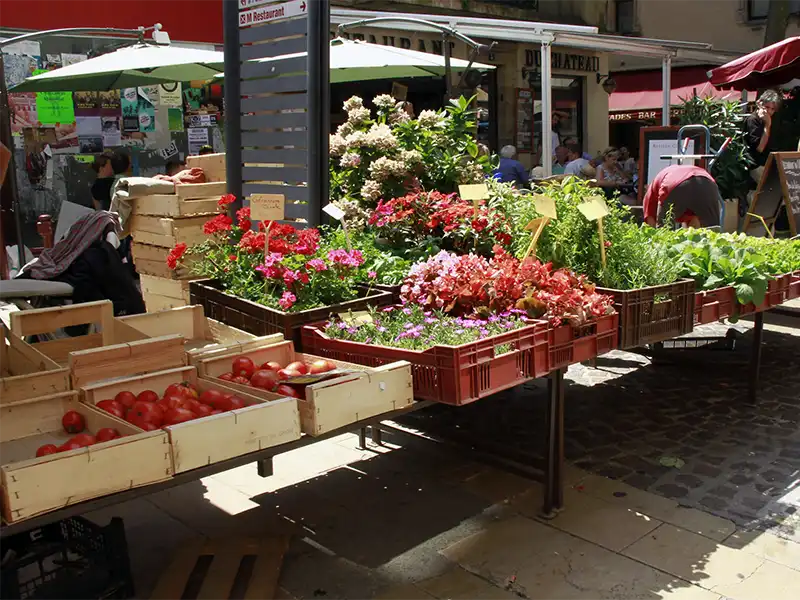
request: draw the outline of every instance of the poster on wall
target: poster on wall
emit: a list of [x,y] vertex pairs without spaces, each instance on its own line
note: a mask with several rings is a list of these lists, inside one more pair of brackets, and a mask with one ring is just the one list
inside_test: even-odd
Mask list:
[[184,131],[184,117],[182,108],[167,108],[169,132],[180,132]]
[[117,146],[121,146],[121,136],[120,121],[118,117],[101,117],[102,139],[103,145],[104,147]]
[[87,92],[74,92],[75,116],[91,116],[100,117],[100,93],[96,91],[91,91]]
[[50,144],[54,154],[71,154],[79,152],[79,142],[76,123],[74,121],[67,123],[60,123],[55,125],[54,129],[56,142]]
[[160,105],[169,108],[177,108],[183,106],[182,86],[180,82],[177,82],[169,84],[160,84],[158,87],[159,101]]
[[75,122],[75,112],[73,102],[72,93],[68,92],[40,92],[36,94],[36,106],[38,121],[42,124],[63,124]]
[[515,145],[518,152],[533,152],[534,105],[533,94],[530,89],[517,88],[516,92],[515,129]]
[[101,117],[97,116],[77,116],[76,121],[80,150],[81,153],[98,153],[103,151],[103,133]]
[[6,86],[9,89],[22,82],[33,74],[39,67],[38,62],[38,58],[24,54],[4,54],[4,70]]
[[205,128],[190,128],[187,130],[188,142],[188,150],[190,155],[194,155],[198,154],[201,147],[209,144],[209,130]]
[[25,93],[13,94],[8,94],[11,119],[11,131],[13,136],[21,136],[23,128],[30,127],[36,127],[38,123],[38,116],[36,106],[37,102],[35,93]]
[[65,53],[61,53],[61,60],[63,66],[67,66],[81,62],[87,60],[87,55],[83,54]]
[[24,128],[23,133],[25,156],[25,170],[28,176],[29,182],[35,187],[41,189],[45,187],[47,175],[47,163],[52,159],[52,152],[50,145],[55,142],[55,133],[53,128]]
[[156,131],[156,107],[158,100],[158,86],[138,87],[138,107],[139,131],[147,133]]
[[100,108],[100,112],[102,116],[115,117],[119,117],[121,110],[121,99],[119,90],[112,90],[110,91],[103,91],[99,92]]
[[137,88],[126,88],[121,91],[120,97],[122,116],[125,117],[136,117],[138,122],[138,106],[139,102],[138,97],[138,92]]

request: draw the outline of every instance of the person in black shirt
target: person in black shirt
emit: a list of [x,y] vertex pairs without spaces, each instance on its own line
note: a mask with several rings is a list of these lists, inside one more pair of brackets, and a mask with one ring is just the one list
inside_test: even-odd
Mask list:
[[754,166],[749,173],[755,182],[759,183],[764,170],[764,166],[771,150],[770,138],[773,116],[780,106],[781,98],[775,90],[765,90],[757,102],[757,111],[746,118],[744,122],[744,134],[749,156]]
[[115,181],[112,163],[112,153],[109,150],[95,157],[92,168],[98,176],[91,188],[92,202],[95,210],[109,210],[111,201],[111,190]]

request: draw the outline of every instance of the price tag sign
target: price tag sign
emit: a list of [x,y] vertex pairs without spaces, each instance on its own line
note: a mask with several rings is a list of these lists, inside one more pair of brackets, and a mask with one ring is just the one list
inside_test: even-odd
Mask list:
[[534,204],[536,211],[544,217],[551,219],[557,219],[557,211],[555,201],[548,196],[537,194],[534,197]]
[[486,199],[489,197],[489,193],[486,183],[481,183],[479,184],[467,184],[459,186],[459,194],[462,199],[466,200],[470,200],[474,202],[477,207],[478,201]]
[[372,323],[373,319],[369,311],[351,311],[344,313],[338,313],[338,315],[345,324],[354,327],[364,324]]
[[345,213],[342,209],[335,205],[330,203],[321,209],[331,217],[336,220],[340,221],[345,217]]
[[280,194],[253,194],[249,196],[251,212],[251,219],[263,221],[276,221],[283,220],[285,216],[285,196]]
[[590,221],[594,221],[602,218],[608,215],[610,212],[603,198],[597,196],[577,207],[586,219]]
[[524,230],[530,231],[534,231],[538,229],[540,225],[545,219],[546,218],[538,218],[531,220],[524,228]]

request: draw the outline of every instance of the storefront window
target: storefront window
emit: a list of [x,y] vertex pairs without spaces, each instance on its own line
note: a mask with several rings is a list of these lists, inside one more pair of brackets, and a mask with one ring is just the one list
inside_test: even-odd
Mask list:
[[[585,81],[583,77],[573,77],[557,75],[551,79],[553,112],[553,146],[575,140],[586,152],[586,145],[583,134],[583,109],[584,87]],[[541,129],[542,125],[541,102],[541,86],[537,84],[534,88],[534,148],[541,148]]]

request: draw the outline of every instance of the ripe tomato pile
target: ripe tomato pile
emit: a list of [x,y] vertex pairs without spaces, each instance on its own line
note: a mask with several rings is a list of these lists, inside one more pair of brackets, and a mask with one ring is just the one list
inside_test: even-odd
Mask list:
[[211,389],[201,392],[195,387],[187,382],[176,384],[170,384],[161,396],[153,390],[145,390],[136,395],[129,391],[121,391],[112,399],[107,399],[97,403],[97,407],[126,421],[146,431],[152,431],[168,425],[173,425],[199,418],[245,407],[247,403],[241,398],[232,393],[225,393]]
[[264,363],[259,366],[251,359],[245,356],[239,356],[232,361],[231,371],[220,375],[219,379],[259,388],[285,396],[300,397],[300,390],[288,384],[292,378],[304,375],[325,373],[337,369],[336,364],[330,361],[320,359],[308,364],[301,361],[296,361],[284,366],[277,362],[272,361]]
[[53,444],[46,444],[38,448],[35,457],[39,457],[84,447],[122,437],[120,433],[115,429],[111,428],[103,428],[97,431],[95,435],[84,433],[86,427],[86,423],[84,417],[76,411],[72,410],[65,413],[62,419],[62,426],[65,432],[71,434],[76,434],[66,442],[60,446]]

